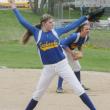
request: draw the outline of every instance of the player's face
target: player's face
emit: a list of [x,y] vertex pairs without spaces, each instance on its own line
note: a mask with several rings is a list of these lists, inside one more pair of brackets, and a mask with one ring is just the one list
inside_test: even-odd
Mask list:
[[44,24],[44,26],[47,32],[48,31],[49,31],[53,29],[54,24],[54,20],[52,19],[48,19]]
[[90,26],[89,25],[85,25],[82,30],[81,32],[83,36],[85,36],[89,34],[90,30]]

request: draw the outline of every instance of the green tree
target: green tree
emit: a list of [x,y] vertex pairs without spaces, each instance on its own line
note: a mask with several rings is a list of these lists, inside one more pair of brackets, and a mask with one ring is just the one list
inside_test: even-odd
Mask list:
[[[30,4],[30,6],[33,12],[39,14],[43,14],[44,10],[44,7],[47,1],[47,0],[41,0],[41,3],[39,3],[39,0],[29,0]],[[49,14],[54,15],[55,9],[55,7],[58,7],[57,11],[61,11],[62,10],[58,8],[63,8],[61,7],[62,5],[64,0],[48,0],[48,4],[47,10]],[[62,12],[58,12],[61,14],[62,14]]]

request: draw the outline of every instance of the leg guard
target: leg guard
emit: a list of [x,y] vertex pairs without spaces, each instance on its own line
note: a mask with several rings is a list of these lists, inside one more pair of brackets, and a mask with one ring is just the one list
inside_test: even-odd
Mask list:
[[32,99],[27,106],[25,110],[33,110],[37,104],[39,102],[34,100],[34,99]]
[[83,102],[91,109],[89,110],[96,110],[96,109],[90,99],[86,93],[85,93],[80,96],[80,97]]

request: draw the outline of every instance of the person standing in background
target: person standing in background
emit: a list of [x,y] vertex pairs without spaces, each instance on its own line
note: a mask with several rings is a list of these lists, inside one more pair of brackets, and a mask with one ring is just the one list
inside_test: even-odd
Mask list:
[[[61,40],[61,44],[64,49],[68,59],[69,63],[73,70],[76,76],[80,83],[81,83],[81,77],[80,73],[81,67],[79,61],[79,59],[83,57],[83,45],[88,41],[89,37],[90,26],[89,22],[87,23],[85,23],[78,27],[75,33],[72,34],[68,37]],[[63,78],[59,76],[57,88],[56,92],[58,93],[62,93],[63,91],[62,82],[63,84]],[[89,88],[86,88],[82,83],[82,85],[85,90],[89,90]],[[80,52],[77,54],[80,54],[80,56],[75,56],[76,52]]]

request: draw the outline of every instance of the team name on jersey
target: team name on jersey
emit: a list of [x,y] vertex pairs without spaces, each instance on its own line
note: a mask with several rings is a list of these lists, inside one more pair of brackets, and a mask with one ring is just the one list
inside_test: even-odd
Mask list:
[[50,49],[58,47],[58,42],[55,41],[53,42],[40,43],[40,48],[42,51],[46,51]]

